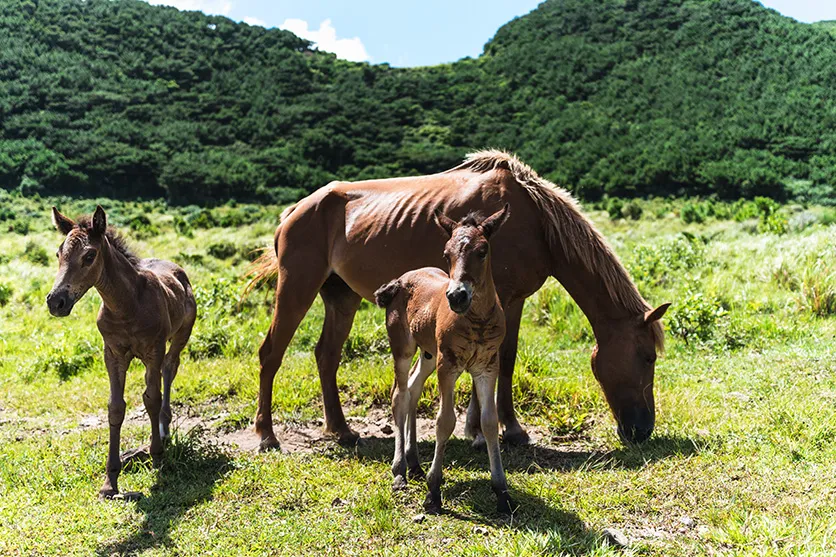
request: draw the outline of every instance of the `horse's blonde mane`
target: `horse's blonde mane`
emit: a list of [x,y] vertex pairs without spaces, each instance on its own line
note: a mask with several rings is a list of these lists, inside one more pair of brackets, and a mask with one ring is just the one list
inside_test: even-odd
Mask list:
[[[497,150],[482,150],[468,155],[464,162],[450,171],[466,169],[477,172],[486,172],[500,168],[509,171],[531,198],[540,211],[548,245],[554,253],[558,250],[566,256],[567,260],[580,263],[584,268],[600,277],[612,301],[629,312],[637,315],[652,309],[639,292],[626,270],[605,239],[581,210],[579,204],[569,192],[542,178],[529,166],[510,153]],[[663,334],[660,321],[655,321],[652,326],[657,347],[663,349]]]

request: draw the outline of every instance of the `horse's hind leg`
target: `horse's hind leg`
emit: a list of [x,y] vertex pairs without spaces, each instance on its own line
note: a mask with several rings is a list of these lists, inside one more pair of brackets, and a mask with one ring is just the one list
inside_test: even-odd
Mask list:
[[441,395],[441,402],[436,423],[436,439],[435,452],[427,481],[429,490],[424,503],[425,510],[430,513],[437,514],[441,512],[442,503],[441,490],[443,461],[446,445],[455,428],[456,420],[454,408],[454,388],[459,372],[451,368],[443,359],[439,362],[438,375],[438,382]]
[[275,375],[282,362],[286,350],[297,328],[314,301],[328,274],[327,261],[316,258],[302,238],[296,248],[287,247],[287,242],[280,239],[279,258],[279,273],[276,291],[274,316],[269,330],[259,350],[260,366],[258,404],[257,414],[255,420],[255,431],[261,435],[260,450],[279,449],[279,443],[273,430],[272,419],[272,392]]
[[178,371],[180,363],[180,355],[189,339],[194,322],[194,316],[192,316],[189,322],[185,323],[177,333],[172,338],[169,349],[163,361],[162,374],[163,385],[162,406],[160,417],[160,434],[164,443],[170,436],[170,424],[172,419],[171,398],[171,390],[173,381]]
[[497,510],[502,513],[509,513],[513,512],[515,505],[508,493],[506,478],[501,460],[499,444],[497,411],[495,399],[495,391],[498,369],[498,364],[493,370],[473,375],[474,391],[473,396],[478,397],[481,407],[481,426],[485,437],[489,459],[492,487],[497,497]]
[[315,353],[321,385],[325,415],[326,431],[336,434],[341,443],[355,443],[360,436],[348,427],[341,406],[336,378],[341,356],[342,348],[350,332],[354,317],[360,305],[362,298],[352,290],[339,276],[331,274],[319,291],[325,306],[325,316],[321,336],[316,346]]

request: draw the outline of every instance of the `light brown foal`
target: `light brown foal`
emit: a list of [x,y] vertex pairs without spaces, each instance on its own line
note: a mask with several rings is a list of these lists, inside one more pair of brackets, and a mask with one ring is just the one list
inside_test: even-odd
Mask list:
[[[424,503],[427,512],[440,513],[442,504],[441,491],[443,458],[446,444],[455,427],[454,388],[457,379],[464,369],[470,373],[481,409],[480,420],[489,455],[492,487],[497,496],[499,512],[512,512],[514,505],[508,494],[506,480],[500,457],[495,389],[499,372],[499,349],[505,336],[505,316],[492,279],[489,240],[510,215],[507,203],[503,209],[483,220],[472,214],[457,223],[439,212],[435,212],[435,221],[449,237],[444,249],[444,258],[449,268],[449,275],[440,269],[429,267],[408,272],[377,290],[375,297],[377,304],[386,308],[386,324],[394,360],[395,382],[392,399],[392,408],[396,429],[395,453],[392,466],[395,490],[405,487],[407,462],[412,476],[423,477],[417,452],[415,420],[416,406],[426,378],[437,365],[441,403],[437,418],[435,452],[428,479],[429,492]],[[409,441],[404,455],[405,423],[409,416]],[[411,361],[418,347],[422,352],[410,373]]]
[[[156,259],[140,259],[131,253],[120,236],[108,225],[104,210],[99,205],[92,217],[81,217],[77,223],[66,217],[53,206],[53,224],[66,238],[58,249],[59,269],[54,285],[47,298],[50,313],[58,318],[69,315],[74,305],[91,287],[95,287],[103,300],[96,323],[104,341],[104,358],[110,381],[110,397],[108,412],[110,431],[106,479],[98,496],[109,499],[119,495],[117,480],[122,467],[130,461],[151,458],[157,466],[163,451],[163,441],[168,438],[172,414],[170,404],[171,386],[180,364],[180,354],[189,339],[196,316],[196,306],[190,283],[184,270],[173,263]],[[140,359],[146,367],[146,387],[143,400],[151,422],[150,447],[126,452],[120,456],[120,436],[126,408],[124,393],[127,369],[134,358]],[[120,497],[135,498],[140,494],[128,492]]]

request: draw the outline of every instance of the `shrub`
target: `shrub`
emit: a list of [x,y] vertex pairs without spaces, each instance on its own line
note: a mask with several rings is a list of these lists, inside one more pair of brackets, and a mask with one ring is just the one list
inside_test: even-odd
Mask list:
[[213,257],[217,259],[229,259],[238,253],[238,248],[233,244],[225,242],[221,242],[219,243],[212,244],[207,248],[207,252]]
[[13,221],[9,226],[9,231],[22,235],[27,235],[30,231],[30,225],[28,220],[18,219]]
[[181,236],[188,238],[192,238],[194,235],[193,229],[190,223],[183,218],[179,216],[174,216],[174,228],[177,233]]
[[636,281],[651,285],[661,285],[669,278],[671,272],[676,271],[697,269],[705,264],[705,245],[707,241],[705,238],[684,233],[670,241],[663,243],[637,246],[634,250],[631,259],[627,262],[631,274]]
[[93,367],[99,350],[89,342],[84,342],[77,345],[71,355],[60,354],[49,358],[42,362],[42,368],[46,371],[51,369],[55,371],[61,381],[66,381]]
[[799,290],[798,301],[801,308],[821,317],[836,314],[836,273],[824,258],[818,258],[810,265],[804,266],[799,282]]
[[46,250],[42,246],[30,240],[25,246],[23,254],[25,258],[32,263],[37,265],[46,266],[49,264],[50,259]]
[[624,205],[621,212],[624,216],[632,220],[638,220],[642,217],[643,210],[641,206],[637,201],[633,200]]
[[683,222],[687,224],[694,223],[703,223],[706,218],[705,210],[701,204],[692,202],[687,202],[682,207],[680,211],[680,215]]
[[157,226],[153,224],[147,216],[143,214],[135,214],[126,223],[133,232],[136,237],[140,239],[144,239],[153,237],[159,235],[160,230]]
[[620,199],[616,198],[610,198],[607,202],[606,209],[609,215],[612,220],[616,220],[622,218],[622,211],[623,203]]
[[13,292],[13,290],[11,286],[3,282],[0,282],[0,307],[6,306],[11,299]]
[[708,298],[702,293],[691,293],[674,307],[673,313],[668,321],[670,333],[681,338],[688,344],[709,342],[713,337],[718,320],[726,316],[727,312],[716,299]]

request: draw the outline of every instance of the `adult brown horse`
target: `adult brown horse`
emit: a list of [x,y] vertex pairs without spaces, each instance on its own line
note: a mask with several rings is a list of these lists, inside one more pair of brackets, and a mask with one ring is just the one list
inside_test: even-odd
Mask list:
[[[474,210],[490,215],[509,203],[513,212],[493,247],[492,273],[506,316],[506,336],[501,349],[497,404],[506,442],[527,443],[528,437],[515,416],[512,400],[512,377],[524,300],[538,290],[549,276],[555,276],[584,311],[598,340],[592,355],[592,370],[602,387],[624,441],[641,442],[649,438],[655,423],[653,384],[657,348],[663,348],[663,331],[659,321],[670,304],[651,309],[606,241],[583,214],[570,194],[545,180],[511,154],[485,150],[471,155],[461,165],[437,175],[347,183],[333,182],[284,211],[274,239],[275,253],[267,252],[258,262],[253,283],[278,272],[274,318],[260,350],[260,384],[255,429],[261,436],[261,449],[280,447],[273,431],[271,408],[273,381],[291,338],[319,292],[326,308],[322,333],[315,350],[323,394],[326,428],[347,442],[358,437],[347,425],[340,403],[336,377],[342,348],[362,299],[372,300],[377,287],[414,268],[445,265],[441,256],[446,239],[432,219],[437,210],[457,220]],[[476,397],[471,397],[466,430],[473,437],[478,433],[480,413]]]

